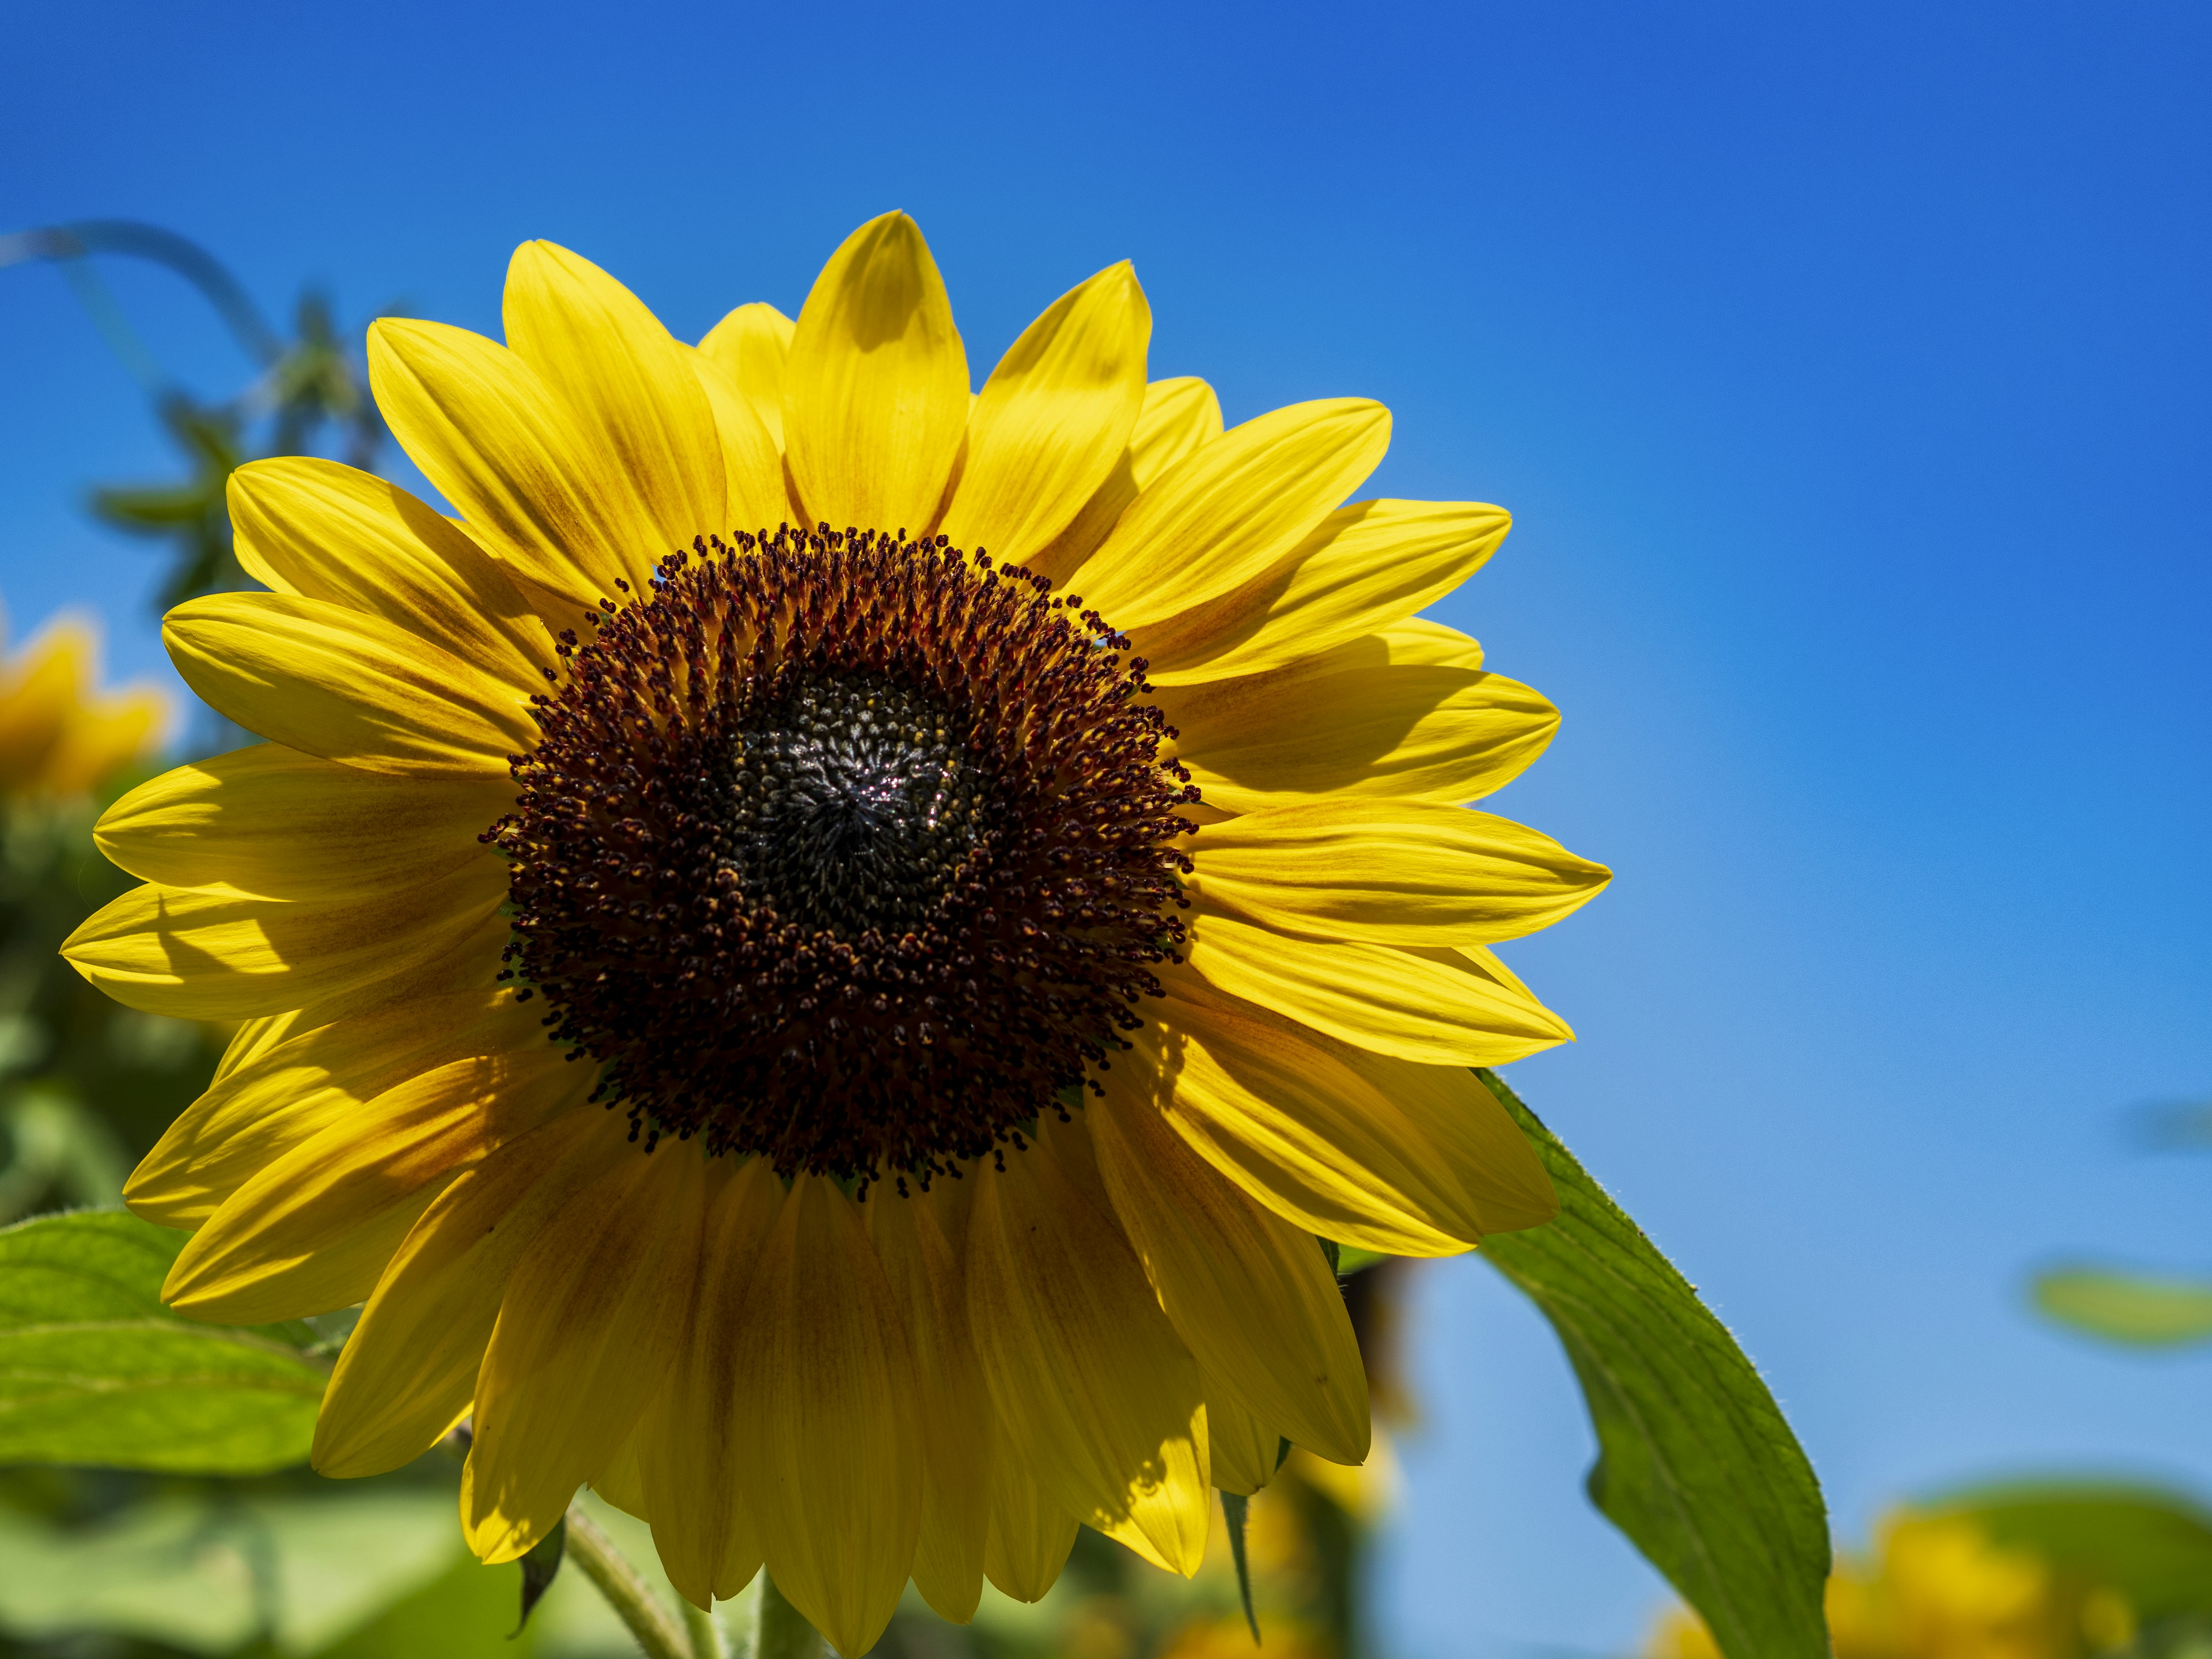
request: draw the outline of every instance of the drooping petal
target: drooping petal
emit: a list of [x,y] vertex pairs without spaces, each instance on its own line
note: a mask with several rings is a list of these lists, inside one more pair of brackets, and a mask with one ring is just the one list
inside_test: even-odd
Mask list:
[[349,1478],[386,1473],[411,1461],[430,1447],[469,1406],[513,1266],[576,1188],[597,1175],[614,1158],[635,1154],[623,1140],[623,1121],[594,1112],[569,1112],[499,1147],[445,1187],[395,1253],[341,1353],[317,1422],[312,1462],[326,1476]]
[[726,502],[724,520],[713,529],[718,532],[774,531],[797,517],[786,489],[783,461],[775,439],[762,420],[757,406],[741,394],[720,362],[695,349],[690,355],[692,369],[707,395],[715,418],[725,478]]
[[1150,383],[1125,453],[1067,527],[1048,546],[1027,561],[1028,568],[1060,585],[1098,548],[1131,502],[1164,472],[1204,444],[1221,435],[1223,422],[1218,401],[1211,386],[1196,377],[1177,377]]
[[1481,1228],[1475,1209],[1431,1144],[1402,1112],[1324,1042],[1293,1021],[1214,991],[1194,975],[1179,971],[1161,975],[1170,995],[1162,1024],[1131,1034],[1136,1050],[1115,1067],[1106,1085],[1134,1109],[1149,1102],[1202,1158],[1259,1202],[1307,1231],[1348,1244],[1401,1255],[1437,1256],[1462,1253],[1479,1242]]
[[988,550],[1001,560],[1025,561],[1063,531],[1121,459],[1146,396],[1146,356],[1152,328],[1149,307],[1131,266],[1126,261],[1101,272],[1055,301],[1010,348],[986,383],[969,421],[967,459],[941,528],[959,547]]
[[862,225],[835,253],[813,286],[795,326],[787,365],[782,421],[787,459],[805,512],[840,530],[848,526],[921,534],[933,525],[966,427],[969,402],[969,369],[943,283],[918,228],[904,213],[892,212]]
[[660,554],[657,527],[631,509],[636,497],[592,447],[574,416],[532,366],[502,345],[458,328],[411,319],[384,319],[371,325],[367,349],[374,400],[402,447],[492,553],[529,582],[585,610],[615,594],[617,577],[640,583]]
[[1157,700],[1178,734],[1175,749],[1208,805],[1242,813],[1310,798],[1395,797],[1449,803],[1467,802],[1501,787],[1532,763],[1550,741],[1559,722],[1554,706],[1524,684],[1480,669],[1480,649],[1470,640],[1463,663],[1403,660],[1437,655],[1429,634],[1410,630],[1371,635],[1266,673],[1164,690]]
[[1341,1292],[1314,1236],[1286,1223],[1212,1169],[1150,1103],[1110,1098],[1085,1111],[1102,1176],[1120,1220],[1174,1325],[1205,1372],[1239,1403],[1290,1437],[1334,1462],[1357,1463],[1366,1455],[1370,1431],[1364,1371]]
[[95,842],[112,861],[140,878],[177,889],[217,886],[262,897],[324,902],[357,898],[447,873],[474,860],[493,858],[477,838],[514,804],[514,785],[489,777],[452,780],[401,779],[340,765],[272,744],[261,744],[191,763],[141,785],[109,808],[94,828]]
[[203,699],[248,730],[309,754],[373,770],[419,777],[505,777],[511,755],[533,747],[538,734],[521,690],[382,617],[318,599],[282,594],[236,592],[196,599],[170,611],[163,623],[164,642],[179,672]]
[[498,564],[454,524],[398,486],[369,473],[314,457],[289,456],[249,462],[229,475],[228,498],[240,563],[274,591],[346,606],[382,617],[496,678],[530,690],[538,689],[539,668],[552,662],[551,638]]
[[1195,451],[1158,478],[1122,515],[1107,540],[1069,580],[1069,585],[1115,627],[1131,631],[1226,594],[1275,568],[1322,519],[1373,471],[1389,446],[1389,416],[1382,406],[1363,399],[1333,399],[1294,405],[1255,418]]
[[[349,994],[422,964],[448,963],[497,911],[506,896],[505,871],[495,860],[477,860],[446,876],[389,895],[325,904],[241,896],[224,890],[177,890],[150,884],[131,890],[89,918],[64,943],[63,954],[81,974],[125,1006],[177,1018],[220,1019],[270,1014]],[[472,970],[488,981],[496,963],[488,959]]]
[[261,1170],[340,1121],[358,1115],[370,1102],[399,1083],[464,1057],[533,1048],[544,1039],[533,1010],[514,1003],[512,994],[489,988],[394,1002],[301,1032],[225,1071],[175,1120],[126,1182],[124,1197],[135,1213],[161,1225],[195,1229]]
[[477,1382],[463,1522],[471,1549],[487,1564],[519,1559],[557,1524],[579,1486],[610,1463],[667,1374],[683,1340],[699,1265],[708,1159],[689,1143],[667,1142],[648,1156],[628,1148],[551,1217],[514,1267]]
[[794,323],[770,304],[754,302],[739,306],[725,316],[700,342],[697,349],[717,363],[754,410],[780,453],[784,446],[782,408],[786,368]]
[[721,444],[714,412],[690,363],[690,348],[676,342],[643,302],[594,264],[550,242],[534,241],[519,246],[510,263],[502,303],[508,345],[562,401],[585,441],[607,464],[601,475],[619,494],[600,509],[619,521],[647,526],[648,538],[635,551],[647,564],[726,525]]
[[[264,1167],[222,1204],[179,1253],[163,1286],[164,1299],[181,1312],[237,1324],[270,1322],[343,1308],[368,1296],[428,1196],[423,1190],[579,1102],[589,1083],[547,1042],[528,1051],[458,1060],[399,1084]],[[391,1225],[404,1212],[407,1217],[373,1261],[337,1248],[351,1235]]]
[[923,1484],[915,1373],[902,1312],[851,1201],[827,1178],[799,1173],[757,1264],[735,1358],[737,1398],[745,1403],[738,1439],[739,1482],[760,1517],[768,1570],[794,1606],[848,1659],[866,1653],[888,1622],[911,1571],[920,1521]]
[[989,1516],[988,1467],[991,1442],[988,1396],[970,1338],[962,1266],[940,1223],[939,1194],[884,1195],[865,1206],[870,1238],[903,1311],[918,1376],[925,1482],[921,1522],[911,1575],[916,1587],[934,1611],[954,1623],[967,1623],[975,1614],[982,1583],[984,1542]]
[[1550,837],[1506,819],[1447,805],[1393,799],[1335,800],[1269,809],[1204,827],[1189,842],[1198,869],[1190,888],[1210,903],[1283,931],[1398,945],[1477,945],[1524,935],[1553,924],[1595,896],[1611,878],[1606,867],[1573,855]]
[[1079,1190],[1042,1145],[1008,1155],[1006,1171],[979,1170],[969,1234],[969,1276],[972,1330],[993,1404],[1014,1451],[1057,1505],[1160,1565],[1190,1575],[1200,1562],[1206,1532],[1208,1473],[1204,1409],[1192,1355],[1175,1332],[1118,1224]]
[[763,1553],[761,1527],[749,1495],[741,1489],[739,1440],[757,1406],[738,1384],[738,1356],[747,1323],[755,1317],[750,1299],[752,1273],[781,1211],[784,1194],[768,1163],[755,1158],[727,1175],[710,1195],[689,1334],[658,1398],[639,1426],[638,1455],[645,1508],[653,1520],[655,1547],[673,1587],[698,1607],[732,1595],[757,1572]]
[[988,1522],[983,1554],[984,1571],[991,1583],[1014,1601],[1030,1603],[1040,1601],[1059,1579],[1079,1531],[1079,1523],[1049,1497],[1004,1440],[1002,1430],[988,1469]]
[[1571,1036],[1563,1022],[1534,1000],[1446,959],[1444,951],[1413,952],[1370,943],[1306,940],[1213,913],[1195,916],[1186,957],[1191,969],[1225,993],[1270,1008],[1364,1048],[1433,1066],[1501,1066]]
[[1198,601],[1139,631],[1138,647],[1152,665],[1148,678],[1163,686],[1262,672],[1398,625],[1457,586],[1486,562],[1510,528],[1510,514],[1486,504],[1378,500],[1353,503],[1328,515],[1278,563],[1217,598]]
[[1206,1396],[1213,1483],[1219,1491],[1249,1496],[1269,1484],[1275,1471],[1283,1437],[1239,1401],[1234,1393],[1201,1366],[1201,1384]]

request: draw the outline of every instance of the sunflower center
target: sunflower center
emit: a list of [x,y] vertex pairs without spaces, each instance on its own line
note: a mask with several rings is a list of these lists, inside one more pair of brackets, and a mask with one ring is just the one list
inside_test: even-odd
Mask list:
[[706,543],[663,561],[647,592],[602,600],[589,640],[562,635],[565,677],[534,701],[544,741],[514,763],[518,807],[486,834],[510,856],[514,930],[506,972],[549,1003],[548,1036],[600,1068],[599,1097],[628,1108],[635,1139],[702,1137],[707,1148],[857,1180],[929,1178],[1001,1148],[1111,1060],[1182,939],[1179,805],[1197,800],[1185,771],[1158,751],[1170,735],[1124,637],[1041,580],[950,545],[827,530]]

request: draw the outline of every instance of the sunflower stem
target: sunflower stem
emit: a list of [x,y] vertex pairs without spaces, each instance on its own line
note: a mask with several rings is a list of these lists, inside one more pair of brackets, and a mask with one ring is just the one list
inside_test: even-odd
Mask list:
[[747,1659],[824,1659],[823,1640],[803,1615],[782,1593],[763,1567],[760,1574],[752,1645]]
[[688,1600],[678,1603],[689,1638],[692,1659],[727,1659],[726,1649],[720,1629],[710,1610],[703,1610],[693,1606]]
[[653,1590],[605,1534],[580,1507],[572,1504],[567,1514],[567,1553],[599,1590],[650,1659],[693,1659],[692,1646]]

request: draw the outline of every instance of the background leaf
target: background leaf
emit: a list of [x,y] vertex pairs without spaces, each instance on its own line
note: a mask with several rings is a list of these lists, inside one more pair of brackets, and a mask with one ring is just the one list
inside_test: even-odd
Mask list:
[[173,1316],[158,1300],[161,1284],[185,1237],[119,1212],[92,1211],[38,1218],[0,1231],[0,1463],[69,1463],[194,1474],[256,1474],[305,1462],[326,1373],[301,1351],[316,1339],[305,1327],[238,1328],[205,1324]]
[[2212,1339],[2212,1284],[2201,1279],[2155,1279],[2094,1268],[2081,1267],[2051,1270],[2036,1277],[2033,1293],[2038,1308],[2052,1320],[2102,1339],[2143,1346],[2181,1346]]
[[1728,1659],[1826,1659],[1830,1650],[1822,1601],[1831,1549],[1825,1504],[1813,1470],[1765,1383],[1726,1328],[1698,1300],[1693,1289],[1544,1126],[1492,1073],[1478,1067],[1478,1074],[1529,1135],[1559,1193],[1562,1212],[1554,1221],[1526,1231],[1488,1237],[1479,1252],[1534,1302],[1557,1331],[1579,1379],[1601,1450],[1588,1481],[1592,1499],[1702,1616]]

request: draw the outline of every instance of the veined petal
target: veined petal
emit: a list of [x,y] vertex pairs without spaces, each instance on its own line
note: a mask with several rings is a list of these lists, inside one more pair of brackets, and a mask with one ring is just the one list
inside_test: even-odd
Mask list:
[[1069,580],[1084,600],[1118,628],[1131,631],[1229,593],[1276,567],[1329,511],[1371,473],[1389,446],[1388,410],[1368,400],[1347,398],[1299,404],[1256,417],[1197,450],[1158,478],[1121,516],[1109,538]]
[[494,554],[530,582],[586,610],[614,593],[617,577],[641,583],[654,560],[665,554],[658,526],[637,511],[635,494],[596,453],[574,416],[531,364],[505,347],[459,328],[410,319],[383,319],[370,326],[368,352],[373,395],[401,446]]
[[[333,903],[307,903],[246,896],[223,890],[177,890],[149,883],[122,896],[82,923],[63,945],[62,953],[83,976],[127,1006],[180,1018],[223,1019],[273,1013],[339,996],[450,956],[496,912],[507,896],[505,872],[495,860],[481,860],[422,884],[386,896]],[[488,978],[493,965],[488,957],[479,970]]]
[[1058,1506],[1159,1565],[1189,1576],[1200,1563],[1206,1533],[1208,1474],[1204,1408],[1193,1358],[1170,1323],[1120,1227],[1081,1193],[1042,1145],[1008,1157],[1005,1173],[979,1170],[969,1234],[969,1285],[974,1338],[992,1401],[1014,1451]]
[[1481,1226],[1473,1204],[1415,1125],[1339,1053],[1295,1022],[1215,991],[1194,975],[1180,971],[1161,975],[1170,995],[1164,1023],[1132,1034],[1137,1050],[1115,1068],[1106,1086],[1132,1109],[1164,1109],[1170,1126],[1210,1164],[1261,1204],[1311,1233],[1395,1255],[1438,1256],[1462,1253],[1479,1242]]
[[1223,423],[1218,401],[1211,386],[1196,377],[1177,377],[1150,383],[1125,453],[1068,526],[1054,541],[1028,561],[1028,568],[1060,585],[1098,548],[1131,502],[1162,473],[1222,434]]
[[297,1024],[299,1010],[292,1010],[280,1014],[252,1018],[240,1022],[216,1066],[210,1083],[219,1083],[237,1069],[305,1029]]
[[234,1323],[260,1323],[324,1312],[360,1301],[369,1293],[414,1218],[397,1229],[374,1264],[325,1260],[340,1240],[428,1200],[423,1189],[581,1099],[589,1079],[561,1064],[561,1051],[548,1042],[532,1051],[459,1060],[401,1083],[275,1160],[240,1188],[184,1246],[162,1286],[164,1300],[181,1312]]
[[786,368],[794,323],[771,305],[756,301],[735,307],[702,339],[697,349],[720,367],[759,417],[780,453],[784,446],[782,408]]
[[935,1193],[878,1200],[865,1206],[869,1237],[903,1313],[919,1381],[925,1484],[921,1526],[912,1571],[914,1583],[933,1609],[951,1622],[965,1624],[973,1617],[980,1598],[989,1506],[988,1459],[991,1449],[988,1400],[969,1334],[962,1266],[940,1224],[939,1196]]
[[167,613],[163,640],[179,673],[204,700],[249,730],[309,754],[376,771],[428,777],[504,776],[510,754],[532,748],[538,736],[522,690],[382,617],[321,600],[281,594],[236,592],[192,599]]
[[638,1450],[644,1507],[653,1520],[655,1547],[673,1587],[698,1607],[733,1595],[757,1572],[763,1553],[761,1524],[741,1484],[738,1441],[757,1407],[738,1386],[738,1353],[747,1324],[755,1316],[749,1298],[752,1274],[782,1206],[784,1194],[768,1162],[754,1158],[727,1175],[710,1194],[703,1231],[702,1255],[687,1340],[657,1399],[640,1425]]
[[1493,1095],[1465,1067],[1423,1065],[1323,1039],[1322,1045],[1397,1108],[1439,1154],[1443,1164],[1470,1200],[1484,1235],[1527,1229],[1550,1220],[1559,1212],[1556,1190],[1526,1137]]
[[1400,945],[1479,944],[1522,936],[1553,924],[1595,896],[1611,878],[1607,868],[1572,854],[1548,836],[1509,820],[1443,804],[1389,799],[1335,800],[1269,809],[1202,828],[1189,845],[1198,869],[1188,887],[1208,903],[1282,931]]
[[227,492],[239,561],[247,572],[276,592],[335,604],[382,617],[495,678],[519,687],[536,690],[541,667],[553,661],[551,637],[498,564],[457,526],[403,489],[372,474],[314,457],[289,456],[249,462],[230,474]]
[[1460,585],[1487,560],[1508,532],[1511,519],[1502,509],[1484,504],[1378,500],[1352,504],[1328,515],[1275,566],[1252,575],[1234,591],[1194,603],[1139,631],[1138,647],[1153,665],[1147,678],[1162,686],[1262,672],[1399,624]]
[[544,1041],[533,1009],[515,1003],[511,993],[486,987],[435,997],[398,1000],[289,1037],[223,1073],[175,1120],[127,1182],[123,1196],[134,1212],[161,1225],[195,1229],[261,1170],[336,1124],[359,1115],[368,1103],[407,1079],[462,1058],[534,1048]]
[[726,483],[726,507],[724,519],[714,527],[719,531],[774,532],[779,526],[797,519],[786,489],[783,462],[776,441],[761,419],[757,405],[742,395],[719,362],[691,349],[689,362],[712,407],[717,428]]
[[1233,1393],[1201,1366],[1201,1386],[1206,1392],[1214,1485],[1219,1491],[1249,1496],[1269,1484],[1275,1471],[1282,1436],[1241,1403]]
[[1005,1442],[1002,1431],[988,1470],[989,1512],[983,1559],[985,1574],[997,1589],[1014,1601],[1030,1603],[1040,1601],[1059,1579],[1079,1531],[1079,1523],[1052,1499]]
[[1099,273],[1059,300],[1024,331],[993,371],[968,422],[968,457],[941,529],[963,549],[987,549],[1001,560],[1024,561],[1065,529],[1122,456],[1146,396],[1146,356],[1151,332],[1151,311],[1127,261]]
[[917,227],[904,213],[892,212],[862,225],[834,254],[811,289],[795,326],[786,369],[783,423],[787,455],[805,511],[832,525],[921,534],[932,526],[968,421],[970,391],[965,356],[940,276]]
[[487,777],[452,780],[403,779],[344,766],[266,743],[192,763],[141,785],[111,806],[95,826],[94,841],[111,860],[136,877],[176,889],[216,887],[261,897],[325,902],[359,898],[447,873],[477,859],[495,859],[477,838],[514,804],[514,785]]
[[1468,640],[1465,663],[1408,662],[1407,657],[1438,655],[1432,633],[1411,629],[1371,635],[1266,673],[1166,689],[1157,699],[1179,734],[1175,749],[1208,804],[1243,813],[1306,797],[1395,797],[1462,803],[1502,788],[1540,755],[1556,731],[1559,716],[1552,704],[1524,684],[1480,669],[1480,647]]
[[592,1112],[568,1112],[500,1146],[444,1188],[394,1254],[339,1358],[316,1425],[312,1462],[325,1476],[349,1478],[388,1473],[427,1451],[469,1406],[513,1266],[573,1191],[616,1158],[633,1156],[621,1119]]
[[794,1606],[848,1659],[866,1653],[888,1622],[911,1571],[920,1521],[923,1484],[914,1370],[901,1310],[851,1201],[827,1178],[799,1174],[756,1268],[736,1358],[738,1396],[750,1407],[738,1435],[740,1482],[761,1517],[768,1570]]
[[592,1490],[608,1503],[635,1518],[650,1522],[649,1507],[644,1493],[639,1443],[647,1421],[657,1407],[650,1403],[611,1460],[590,1480]]
[[647,307],[605,271],[569,250],[543,240],[524,243],[512,257],[503,300],[503,321],[509,346],[562,401],[587,443],[611,464],[608,470],[626,499],[622,514],[652,526],[656,534],[640,552],[654,560],[726,524],[720,440],[714,412],[689,362],[690,349],[674,340]]
[[478,1379],[462,1520],[471,1549],[488,1564],[518,1559],[557,1524],[579,1486],[610,1463],[666,1376],[682,1341],[699,1266],[708,1159],[690,1143],[669,1142],[652,1154],[617,1157],[550,1218],[514,1267]]
[[1298,1443],[1334,1462],[1357,1463],[1367,1454],[1370,1429],[1364,1371],[1341,1292],[1315,1237],[1279,1218],[1208,1165],[1150,1103],[1109,1098],[1085,1113],[1104,1183],[1125,1231],[1173,1324],[1216,1388],[1206,1392],[1210,1406],[1224,1389],[1231,1399]]
[[1218,914],[1202,913],[1194,919],[1186,958],[1191,969],[1225,993],[1267,1007],[1365,1049],[1434,1066],[1498,1066],[1571,1037],[1563,1022],[1524,992],[1516,992],[1436,951],[1412,952],[1375,944],[1301,939]]

